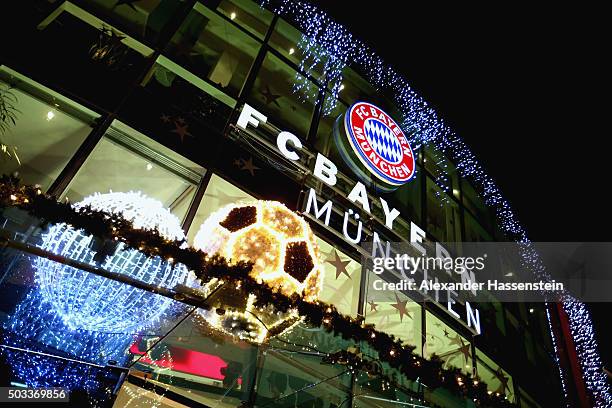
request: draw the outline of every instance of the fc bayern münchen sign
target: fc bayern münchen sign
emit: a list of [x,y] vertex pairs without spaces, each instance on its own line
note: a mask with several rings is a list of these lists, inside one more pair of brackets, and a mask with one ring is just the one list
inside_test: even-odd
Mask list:
[[[363,179],[371,179],[363,170],[363,167],[378,180],[384,182],[383,186],[378,185],[387,189],[394,189],[409,181],[415,173],[415,158],[407,138],[402,130],[390,116],[377,106],[366,102],[357,102],[348,109],[344,117],[344,132],[339,132],[338,126],[335,134],[336,142],[342,157],[352,170]],[[347,141],[351,147],[352,153],[346,147]],[[370,180],[363,180],[371,184]],[[344,133],[344,139],[340,133]]]

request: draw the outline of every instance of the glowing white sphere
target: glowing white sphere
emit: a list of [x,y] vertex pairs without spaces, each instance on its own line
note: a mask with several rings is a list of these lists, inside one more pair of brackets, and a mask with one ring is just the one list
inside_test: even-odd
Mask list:
[[[163,314],[171,303],[171,299],[139,289],[43,258],[37,257],[34,262],[37,281],[40,285],[43,298],[62,318],[65,324],[72,328],[96,331],[125,332],[135,332],[156,322]],[[130,220],[136,228],[155,229],[166,239],[183,239],[184,235],[177,217],[170,213],[161,203],[138,192],[113,192],[104,194],[95,194],[74,205],[76,209],[89,206],[93,209],[122,215],[125,219]],[[170,288],[178,284],[187,284],[189,273],[183,264],[173,265],[158,257],[151,258],[136,250],[126,248],[121,242],[100,265],[105,270],[125,275],[149,284]],[[94,237],[63,223],[53,225],[43,237],[41,248],[65,257],[94,265]]]
[[[210,254],[218,254],[233,262],[248,261],[254,263],[250,273],[251,277],[274,288],[289,296],[297,293],[309,301],[316,300],[321,289],[323,268],[321,264],[318,246],[314,235],[306,221],[281,203],[272,201],[256,201],[256,202],[228,205],[213,213],[202,225],[194,240],[194,247]],[[234,288],[224,287],[217,291],[208,299],[212,306],[211,310],[198,309],[198,319],[206,326],[218,331],[253,342],[259,343],[265,341],[269,334],[278,334],[299,320],[296,310],[278,314],[273,306],[265,308],[255,308],[256,297],[252,294],[245,296]],[[218,288],[220,283],[214,280],[204,285],[203,292],[208,295]]]

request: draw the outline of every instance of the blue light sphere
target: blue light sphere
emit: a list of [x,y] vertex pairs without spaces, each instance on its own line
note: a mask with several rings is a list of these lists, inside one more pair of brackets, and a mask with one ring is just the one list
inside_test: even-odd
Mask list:
[[[136,332],[157,322],[172,303],[171,299],[142,290],[123,283],[104,278],[45,258],[37,257],[34,261],[37,282],[40,286],[43,299],[51,305],[69,328],[105,332]],[[170,213],[161,203],[138,192],[113,192],[89,196],[73,206],[77,209],[89,206],[93,209],[118,214],[132,222],[135,228],[156,229],[166,239],[184,239],[184,234],[177,217]],[[158,257],[149,257],[137,250],[125,248],[123,243],[118,243],[99,266],[107,271],[123,274],[146,283],[162,287],[171,288],[178,284],[189,284],[190,276],[185,266],[181,264],[173,264]],[[41,248],[77,261],[95,265],[94,257],[96,253],[94,237],[63,223],[52,225],[43,237]]]

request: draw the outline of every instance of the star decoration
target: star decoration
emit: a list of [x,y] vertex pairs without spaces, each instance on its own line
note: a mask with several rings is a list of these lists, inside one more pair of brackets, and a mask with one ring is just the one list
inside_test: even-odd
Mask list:
[[[343,261],[339,255],[336,250],[333,250],[333,254],[334,260],[330,260],[331,256],[327,258],[325,261],[335,267],[336,271],[336,280],[342,273],[345,274],[350,280],[351,278],[346,269],[346,267],[350,262],[350,260],[344,261]],[[330,254],[331,255],[331,251]]]
[[243,163],[243,159],[236,159],[233,161],[233,165],[237,167],[242,167]]
[[370,312],[376,312],[377,310],[378,304],[373,300],[372,300],[368,302],[368,303],[370,307]]
[[272,92],[268,85],[266,85],[264,90],[260,91],[265,100],[265,104],[269,106],[273,102],[276,106],[280,107],[280,105],[277,100],[281,97],[281,95],[277,95]]
[[392,307],[396,308],[400,316],[400,321],[403,322],[403,316],[406,315],[410,318],[412,318],[411,314],[407,311],[407,304],[408,300],[402,301],[400,301],[398,296],[397,293],[394,293],[396,299],[396,303],[395,304],[391,304]]
[[188,130],[188,125],[186,124],[181,124],[177,121],[173,124],[175,125],[175,129],[171,130],[172,133],[177,133],[181,139],[181,143],[185,142],[184,141],[185,136],[192,136],[190,132]]
[[468,343],[460,347],[457,351],[462,354],[463,354],[466,364],[468,363],[469,359],[471,356],[471,345]]
[[461,336],[457,335],[455,337],[450,340],[449,344],[452,345],[457,345],[458,347],[462,347],[464,344],[462,339]]
[[449,337],[449,333],[446,328],[443,330],[444,336],[448,338]]
[[497,390],[496,392],[503,394],[507,388],[509,390],[508,384],[509,378],[505,376],[503,370],[499,366],[497,370],[494,374],[496,378],[501,382],[500,386]]
[[186,123],[185,119],[181,117],[177,117],[176,122],[182,125],[184,125]]
[[251,176],[255,176],[255,171],[259,169],[260,168],[254,165],[252,157],[251,157],[247,160],[243,160],[241,171],[242,170],[248,171],[251,175]]
[[165,123],[170,123],[171,119],[171,117],[169,115],[163,114],[160,116],[160,120]]

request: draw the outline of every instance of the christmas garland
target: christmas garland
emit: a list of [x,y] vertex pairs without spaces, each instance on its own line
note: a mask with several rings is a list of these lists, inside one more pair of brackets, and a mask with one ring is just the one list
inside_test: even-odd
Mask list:
[[43,193],[38,186],[20,185],[18,179],[8,176],[0,176],[0,208],[16,207],[43,221],[43,227],[48,224],[65,223],[105,241],[121,242],[128,248],[136,249],[151,257],[158,256],[175,263],[181,263],[194,272],[202,284],[214,278],[238,285],[244,294],[256,294],[256,307],[272,305],[282,313],[295,308],[307,324],[324,329],[347,340],[366,343],[378,353],[378,360],[387,363],[410,380],[418,380],[433,389],[443,386],[461,396],[472,399],[478,406],[495,407],[514,407],[503,394],[487,391],[487,384],[462,373],[459,369],[444,369],[442,360],[436,356],[426,359],[414,353],[415,346],[406,345],[393,336],[375,329],[374,325],[365,325],[362,318],[355,318],[341,314],[333,305],[318,301],[313,303],[307,302],[297,294],[287,296],[250,277],[251,264],[246,262],[232,263],[217,255],[210,256],[186,245],[184,240],[174,241],[162,237],[157,230],[138,229],[119,215],[95,210],[88,207],[74,209],[69,202],[58,202],[57,198]]

